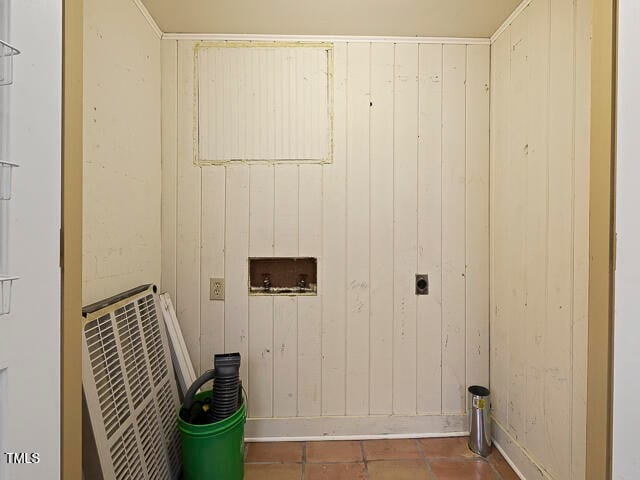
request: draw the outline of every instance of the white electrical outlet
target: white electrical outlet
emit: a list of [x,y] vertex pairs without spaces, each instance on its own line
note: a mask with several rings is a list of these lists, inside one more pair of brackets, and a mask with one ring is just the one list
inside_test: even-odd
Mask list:
[[210,300],[224,300],[225,296],[225,287],[223,278],[210,278]]

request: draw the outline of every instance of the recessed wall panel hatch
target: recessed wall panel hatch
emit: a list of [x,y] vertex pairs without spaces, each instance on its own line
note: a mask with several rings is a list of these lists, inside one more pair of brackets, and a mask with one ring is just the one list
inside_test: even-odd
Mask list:
[[104,479],[122,480],[127,479],[170,480],[179,479],[181,467],[180,437],[177,429],[176,414],[179,407],[179,399],[165,330],[161,322],[155,286],[145,285],[83,309],[83,388],[96,450],[100,468],[91,470],[100,470]]

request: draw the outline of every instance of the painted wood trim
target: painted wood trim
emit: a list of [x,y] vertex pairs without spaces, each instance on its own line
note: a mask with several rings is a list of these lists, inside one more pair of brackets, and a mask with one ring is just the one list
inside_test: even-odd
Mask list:
[[176,299],[177,286],[177,190],[178,136],[178,41],[161,41],[161,140],[162,144],[161,155],[161,281],[160,287],[162,292],[168,292],[171,298]]
[[497,449],[502,456],[512,469],[516,475],[516,476],[522,480],[526,480],[526,479],[515,464],[511,459],[506,452],[500,445],[500,444],[494,441],[493,444],[494,448]]
[[392,435],[400,435],[411,438],[431,436],[437,437],[468,434],[467,423],[468,419],[467,415],[385,415],[381,416],[352,417],[336,416],[284,418],[258,418],[248,419],[245,428],[245,437],[250,441],[264,439],[285,438],[289,440],[302,437],[311,438],[340,437],[340,439],[376,436],[380,438],[393,438]]
[[163,39],[163,33],[159,27],[155,20],[141,0],[133,0],[133,2],[139,10],[153,31],[159,39]]
[[320,42],[381,43],[439,44],[486,45],[492,43],[489,38],[438,37],[417,37],[395,36],[346,36],[303,35],[299,36],[291,35],[245,34],[224,34],[202,33],[163,33],[162,39],[176,40],[213,41],[238,41],[293,42]]
[[[189,122],[179,122],[177,132],[177,204],[176,229],[179,244],[176,248],[176,280],[175,309],[196,374],[200,373],[200,323],[201,243],[201,214],[202,202],[201,191],[202,185],[201,168],[194,166],[190,160],[193,148],[193,125]],[[179,42],[177,51],[178,73],[178,99],[177,110],[179,119],[191,118],[194,110],[193,99],[194,79],[192,75],[193,69],[193,42]]]
[[590,259],[589,266],[589,304],[587,389],[586,466],[587,480],[610,479],[612,474],[612,394],[613,362],[613,306],[615,263],[615,195],[616,119],[617,7],[617,0],[595,0],[593,4],[591,87],[590,223],[589,230]]
[[361,435],[333,435],[319,436],[315,435],[296,437],[263,437],[245,438],[245,442],[253,443],[294,442],[323,441],[352,441],[369,440],[392,439],[405,439],[428,438],[452,438],[468,436],[469,432],[455,432],[451,433],[421,433],[393,434],[383,435],[379,434]]
[[584,79],[576,82],[574,122],[574,152],[575,156],[574,191],[575,198],[583,200],[574,206],[574,249],[573,272],[574,284],[572,366],[573,364],[572,403],[572,454],[571,479],[582,479],[586,477],[586,458],[587,388],[589,281],[589,228],[590,148],[590,124],[591,103],[582,99],[590,99],[591,91],[590,73],[591,67],[591,41],[593,0],[580,0],[576,1],[575,62],[576,79]]
[[493,44],[509,27],[520,14],[528,7],[532,0],[523,0],[518,6],[504,22],[500,25],[496,31],[490,38],[490,43]]
[[82,348],[80,327],[82,303],[82,201],[83,155],[83,0],[64,0],[63,9],[63,81],[62,142],[62,286],[61,351],[61,425],[60,478],[78,480],[82,479]]
[[504,454],[505,459],[509,459],[509,463],[523,480],[555,480],[544,468],[543,466],[535,462],[522,447],[519,441],[514,438],[508,431],[508,428],[504,426],[499,422],[492,418],[492,429],[494,442],[499,448],[500,452]]

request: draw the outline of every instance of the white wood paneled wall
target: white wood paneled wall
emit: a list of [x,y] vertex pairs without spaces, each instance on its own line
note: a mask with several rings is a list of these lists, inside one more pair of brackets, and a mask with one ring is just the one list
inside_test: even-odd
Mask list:
[[83,305],[87,305],[143,284],[159,282],[161,277],[161,250],[160,239],[161,217],[161,170],[159,160],[161,153],[160,103],[161,87],[161,41],[133,1],[123,0],[105,3],[98,0],[88,0],[84,10],[84,61],[83,184]]
[[[163,207],[163,286],[175,299],[177,312],[196,371],[210,367],[214,352],[240,351],[243,357],[242,382],[248,387],[249,405],[250,431],[259,436],[278,435],[277,419],[288,419],[288,434],[418,433],[460,432],[466,430],[466,385],[489,382],[489,44],[334,43],[334,160],[332,164],[233,164],[200,167],[193,165],[194,42],[163,40],[163,92],[165,141]],[[317,256],[319,269],[318,297],[248,297],[247,290],[248,256]],[[225,277],[226,301],[209,301],[209,277]],[[415,296],[415,273],[429,273],[430,296]],[[422,416],[431,420],[387,422],[389,414],[402,418]],[[330,416],[353,416],[352,423],[337,424]],[[296,423],[293,418],[325,417],[309,424]]]
[[585,479],[586,370],[587,328],[590,68],[591,0],[533,0],[492,43],[491,278],[491,380],[496,439],[528,479]]
[[331,161],[330,121],[333,113],[329,91],[331,84],[332,52],[331,44],[306,44],[302,47],[287,43],[278,44],[261,42],[214,42],[199,44],[196,54],[198,109],[198,139],[197,162],[203,164],[242,160],[305,161]]

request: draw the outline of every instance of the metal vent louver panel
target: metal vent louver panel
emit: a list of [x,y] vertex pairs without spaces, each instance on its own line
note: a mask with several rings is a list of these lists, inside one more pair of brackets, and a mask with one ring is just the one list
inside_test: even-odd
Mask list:
[[181,448],[182,447],[179,433],[175,425],[175,419],[173,414],[175,411],[175,407],[172,401],[171,390],[171,383],[167,379],[164,384],[160,387],[161,393],[158,397],[159,401],[158,407],[163,430],[164,437],[167,441],[167,446],[169,458],[169,464],[173,469],[171,472],[171,478],[175,478],[179,475],[180,471],[182,451]]
[[165,330],[159,323],[157,304],[158,299],[153,286],[144,286],[85,308],[83,312],[85,319],[83,327],[83,385],[92,429],[103,478],[121,480],[127,479],[170,480],[179,478],[181,469],[181,453],[176,418],[179,401]]
[[85,362],[85,367],[90,367],[94,381],[98,400],[107,436],[108,439],[122,426],[129,416],[129,410],[120,362],[118,357],[115,334],[110,316],[106,315],[86,324],[84,334],[89,360],[89,365]]
[[143,476],[141,459],[136,440],[133,425],[129,424],[122,434],[113,444],[110,449],[111,456],[113,460],[115,474],[114,478],[117,480],[140,478]]
[[[166,377],[167,373],[167,364],[171,362],[167,360],[165,346],[163,343],[163,336],[160,335],[160,325],[158,321],[156,306],[156,299],[154,295],[147,295],[137,301],[139,307],[146,346],[149,356],[151,369],[153,373],[152,377],[154,380],[154,386],[157,386],[160,381]],[[167,343],[165,338],[164,342]]]
[[152,398],[139,413],[137,418],[137,422],[140,434],[143,456],[148,469],[149,478],[168,479],[169,475],[168,467],[165,458],[165,448],[162,441],[162,434],[159,423],[158,414]]

